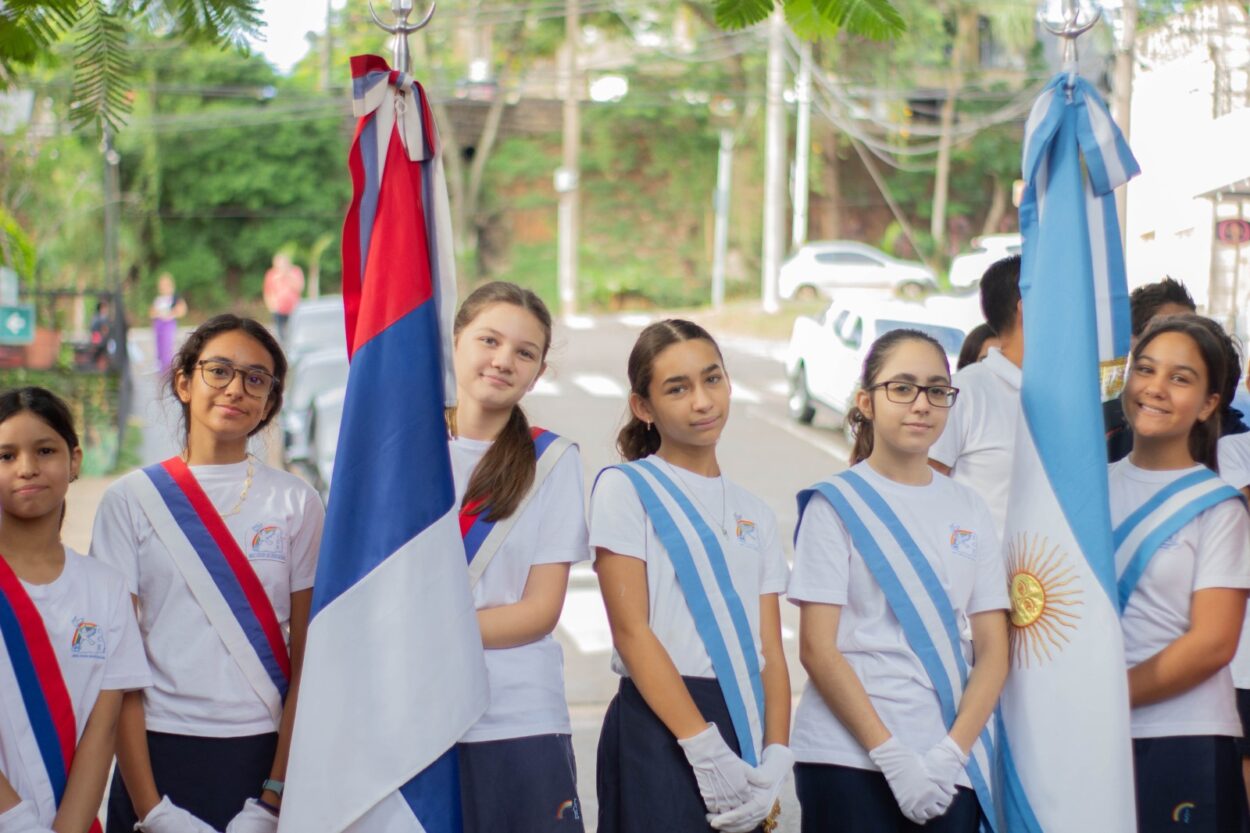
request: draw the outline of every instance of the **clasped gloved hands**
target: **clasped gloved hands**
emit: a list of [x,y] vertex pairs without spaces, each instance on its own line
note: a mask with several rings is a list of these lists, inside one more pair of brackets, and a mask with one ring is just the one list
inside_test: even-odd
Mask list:
[[923,756],[905,746],[895,736],[868,752],[870,758],[882,771],[904,816],[915,823],[922,824],[945,813],[954,799],[957,779],[968,758],[951,737],[947,736]]

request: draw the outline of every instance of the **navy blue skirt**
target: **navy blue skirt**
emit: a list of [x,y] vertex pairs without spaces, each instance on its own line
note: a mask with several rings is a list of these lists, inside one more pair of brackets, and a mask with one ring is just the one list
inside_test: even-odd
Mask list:
[[[149,731],[147,735],[150,758],[158,792],[218,830],[224,830],[229,821],[242,810],[246,799],[260,797],[263,781],[269,777],[277,747],[277,733],[229,738],[216,738],[176,735]],[[107,833],[131,833],[138,820],[118,767],[115,771],[107,803]]]
[[[719,833],[707,823],[707,811],[692,770],[676,738],[650,709],[632,680],[623,677],[618,693],[608,706],[599,743],[597,761],[598,833]],[[741,752],[719,684],[715,679],[682,677],[692,697],[705,720],[716,725],[727,744],[736,754]]]
[[1133,740],[1138,825],[1139,833],[1180,830],[1190,833],[1242,833],[1250,828],[1240,755],[1235,738],[1224,736],[1175,736]]
[[571,735],[549,734],[493,741],[462,743],[457,745],[464,833],[582,833],[584,829],[581,807],[576,790],[576,770]]
[[978,799],[972,790],[959,786],[952,804],[944,814],[922,825],[912,822],[903,815],[885,777],[881,772],[837,765],[800,763],[795,766],[796,790],[802,813],[801,833],[825,833],[832,830],[841,833],[977,833],[981,817]]

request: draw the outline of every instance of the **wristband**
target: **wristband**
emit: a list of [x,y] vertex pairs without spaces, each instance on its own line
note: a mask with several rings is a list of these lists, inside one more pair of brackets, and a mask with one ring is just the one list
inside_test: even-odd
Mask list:
[[255,802],[261,807],[274,816],[278,816],[280,812],[280,808],[269,803],[263,799],[259,798]]
[[271,791],[280,798],[282,797],[284,786],[284,781],[272,779],[265,779],[262,784],[262,791]]

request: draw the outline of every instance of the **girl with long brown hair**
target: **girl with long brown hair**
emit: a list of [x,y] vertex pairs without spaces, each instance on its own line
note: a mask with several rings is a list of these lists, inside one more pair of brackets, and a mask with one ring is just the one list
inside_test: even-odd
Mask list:
[[589,558],[583,509],[584,495],[579,452],[569,440],[530,426],[519,403],[544,373],[552,335],[551,313],[534,293],[507,282],[491,282],[477,289],[464,300],[454,323],[454,360],[458,405],[448,411],[452,465],[473,594],[484,647],[490,690],[490,706],[458,745],[465,833],[535,833],[583,830],[566,700],[561,647],[552,636],[562,608],[571,564]]
[[731,385],[718,345],[704,329],[689,321],[674,319],[654,323],[641,332],[628,361],[630,421],[619,434],[618,447],[626,463],[601,472],[591,500],[591,543],[614,642],[613,668],[623,679],[605,717],[598,753],[599,832],[604,833],[649,833],[653,831],[755,831],[773,813],[777,796],[794,760],[788,748],[790,687],[781,640],[779,600],[787,574],[774,515],[759,498],[723,476],[715,449],[729,414]]
[[1237,649],[1250,585],[1250,522],[1240,494],[1216,474],[1222,392],[1228,388],[1228,339],[1215,322],[1191,314],[1155,320],[1134,346],[1121,399],[1133,435],[1132,452],[1111,466],[1109,475],[1111,519],[1115,529],[1118,590],[1128,672],[1139,831],[1173,830],[1178,820],[1199,831],[1245,830],[1248,809],[1236,739],[1243,735],[1230,664]]

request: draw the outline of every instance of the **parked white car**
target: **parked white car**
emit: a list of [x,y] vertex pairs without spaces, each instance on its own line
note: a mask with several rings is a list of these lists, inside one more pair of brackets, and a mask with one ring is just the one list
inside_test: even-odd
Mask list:
[[805,244],[780,267],[778,291],[781,299],[812,298],[822,295],[831,298],[843,289],[864,288],[891,290],[906,298],[917,298],[936,288],[936,280],[932,272],[920,262],[897,259],[869,245],[853,241],[824,241]]
[[285,341],[283,347],[289,363],[293,366],[305,355],[332,347],[346,349],[344,304],[341,296],[326,296],[321,298],[304,301],[295,308],[288,322]]
[[316,397],[325,391],[346,386],[349,366],[346,351],[340,344],[331,348],[305,354],[290,368],[280,419],[283,431],[284,459],[288,462],[307,459],[311,453],[308,441],[307,426],[309,409]]
[[1022,236],[1018,234],[1000,234],[978,237],[972,241],[973,250],[958,256],[951,263],[949,278],[952,289],[958,290],[969,289],[978,286],[984,273],[989,266],[999,260],[1022,252]]
[[978,298],[971,297],[934,296],[923,302],[907,302],[861,295],[836,300],[818,317],[800,317],[795,321],[785,363],[789,387],[788,409],[791,417],[802,423],[811,423],[818,407],[831,411],[840,426],[853,404],[865,356],[873,341],[889,331],[905,328],[915,329],[932,336],[942,345],[953,370],[966,333],[981,321]]

